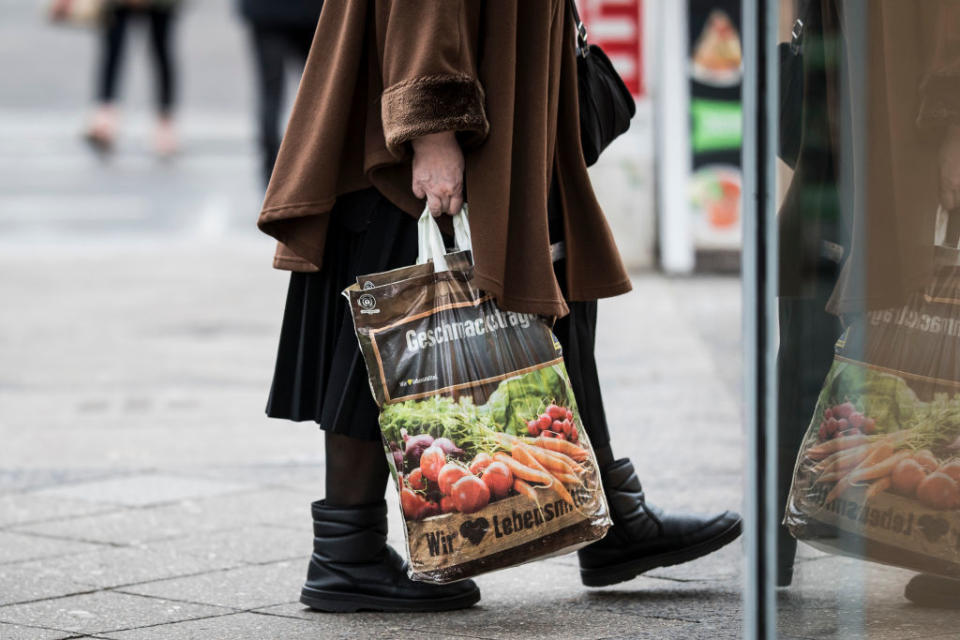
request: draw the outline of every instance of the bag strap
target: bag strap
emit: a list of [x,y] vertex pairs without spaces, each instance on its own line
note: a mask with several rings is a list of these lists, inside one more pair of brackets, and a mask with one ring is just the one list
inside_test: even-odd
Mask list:
[[587,35],[587,31],[580,17],[576,2],[576,0],[567,0],[570,7],[575,21],[576,33],[576,49],[578,57],[585,58],[589,53],[589,48]]
[[789,44],[791,52],[799,56],[802,52],[804,36],[804,31],[814,8],[812,0],[800,0],[797,12],[797,17],[794,22],[791,31],[791,41]]
[[[419,249],[417,264],[424,264],[432,260],[436,272],[450,270],[445,259],[447,251],[439,226],[427,207],[418,220],[418,241]],[[472,250],[472,239],[469,226],[468,215],[468,207],[465,203],[458,214],[453,216],[454,235],[457,251]]]

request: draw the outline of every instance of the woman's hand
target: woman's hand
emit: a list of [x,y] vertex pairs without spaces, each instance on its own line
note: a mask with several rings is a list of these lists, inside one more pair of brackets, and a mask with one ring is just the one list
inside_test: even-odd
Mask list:
[[951,124],[942,142],[939,153],[940,175],[940,202],[945,210],[950,211],[960,207],[960,127]]
[[412,191],[417,198],[426,198],[428,208],[434,217],[447,213],[452,215],[459,212],[463,203],[462,189],[463,185],[464,163],[463,153],[453,131],[426,135],[411,141],[414,152],[412,163]]

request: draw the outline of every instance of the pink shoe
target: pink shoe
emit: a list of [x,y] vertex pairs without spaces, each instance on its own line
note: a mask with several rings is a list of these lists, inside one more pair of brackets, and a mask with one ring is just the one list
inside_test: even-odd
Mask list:
[[179,145],[172,119],[168,117],[162,117],[159,121],[156,129],[154,141],[155,150],[159,157],[166,160],[176,154],[179,150]]
[[116,109],[111,105],[104,105],[99,108],[92,117],[90,125],[84,135],[84,139],[98,152],[104,153],[112,151],[114,146],[116,135],[118,117]]

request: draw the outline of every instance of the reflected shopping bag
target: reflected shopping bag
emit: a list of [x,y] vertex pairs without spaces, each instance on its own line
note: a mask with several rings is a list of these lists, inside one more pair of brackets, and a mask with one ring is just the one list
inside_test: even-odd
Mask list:
[[558,343],[544,320],[532,314],[500,311],[493,298],[474,287],[466,210],[453,218],[458,251],[447,253],[436,221],[425,211],[420,220],[420,254],[417,265],[360,277],[346,290],[374,398],[380,407],[380,424],[389,465],[400,495],[412,578],[430,582],[447,582],[573,550],[601,538],[611,524],[592,448],[580,418]]
[[933,282],[900,308],[870,312],[846,329],[835,347],[835,357],[797,459],[784,521],[794,536],[822,549],[921,571],[960,577],[960,266],[940,267]]

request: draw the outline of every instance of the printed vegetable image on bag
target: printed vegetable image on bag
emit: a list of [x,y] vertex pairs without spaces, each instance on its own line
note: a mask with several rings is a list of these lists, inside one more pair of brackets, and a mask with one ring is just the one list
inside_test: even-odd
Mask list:
[[934,282],[901,308],[866,313],[862,320],[849,326],[837,343],[835,359],[827,377],[797,461],[785,519],[793,535],[823,549],[926,572],[960,577],[960,267],[941,268]]
[[443,583],[569,551],[603,537],[611,523],[594,455],[578,412],[558,342],[544,319],[534,315],[500,310],[493,299],[472,285],[469,230],[465,211],[453,218],[459,252],[447,254],[437,224],[427,211],[420,219],[420,264],[361,278],[346,290],[373,394],[381,410],[380,424],[389,465],[400,494],[412,579]]

